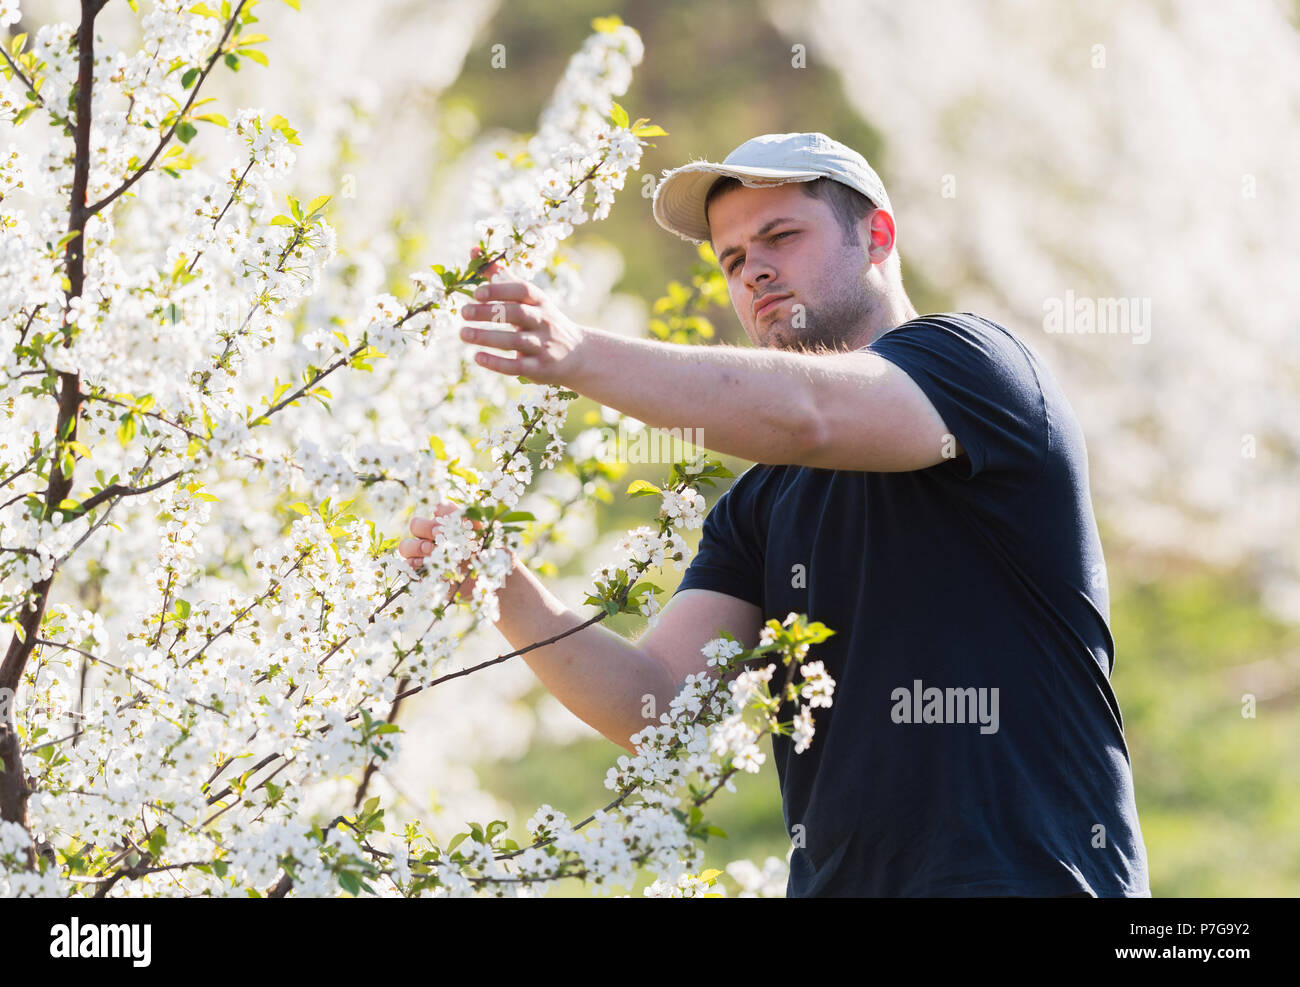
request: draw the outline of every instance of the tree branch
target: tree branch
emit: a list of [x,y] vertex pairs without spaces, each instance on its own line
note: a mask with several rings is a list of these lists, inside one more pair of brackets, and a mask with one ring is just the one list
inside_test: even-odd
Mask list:
[[[188,99],[171,126],[163,136],[147,160],[129,178],[113,191],[87,209],[88,216],[96,214],[125,192],[147,173],[166,146],[194,102],[206,78],[221,55],[225,44],[247,0],[241,0],[232,14],[215,49],[192,88]],[[100,0],[101,6],[107,0]]]
[[[85,206],[90,167],[90,145],[94,57],[94,20],[106,0],[81,0],[82,17],[78,30],[78,80],[76,86],[76,112],[74,177],[69,210],[69,231],[78,233],[65,245],[65,262],[69,285],[66,295],[68,303],[83,292],[85,227],[89,216]],[[0,689],[16,690],[34,645],[34,640],[44,615],[54,573],[33,586],[34,606],[24,609],[18,621],[23,634],[14,633],[0,668]],[[9,712],[0,731],[0,755],[5,769],[0,779],[0,818],[26,827],[27,804],[30,791],[23,773],[22,757]],[[80,407],[80,375],[75,373],[60,373],[61,387],[55,436],[75,439]],[[71,488],[72,476],[64,476],[58,459],[54,460],[44,500],[45,511],[62,502]],[[63,346],[71,344],[71,332],[65,332]],[[33,851],[29,850],[29,867],[35,864]]]

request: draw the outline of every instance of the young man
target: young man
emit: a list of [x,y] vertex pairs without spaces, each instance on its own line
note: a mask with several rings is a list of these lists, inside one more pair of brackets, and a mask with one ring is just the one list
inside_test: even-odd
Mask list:
[[[970,312],[918,316],[903,290],[892,205],[876,173],[858,153],[819,133],[763,135],[741,145],[720,164],[697,161],[666,173],[655,194],[653,213],[661,226],[694,243],[710,240],[725,273],[733,306],[754,347],[687,347],[627,338],[574,324],[530,283],[493,283],[463,315],[486,320],[498,301],[511,328],[463,329],[464,339],[518,355],[477,354],[488,369],[565,386],[654,426],[702,428],[706,447],[755,462],[717,501],[705,520],[698,553],[656,624],[634,644],[598,624],[524,657],[546,685],[571,711],[629,750],[645,693],[667,702],[687,674],[707,668],[698,649],[724,627],[751,648],[765,619],[798,610],[838,632],[815,651],[836,683],[834,705],[818,715],[813,746],[797,755],[788,736],[772,741],[792,852],[789,896],[1150,896],[1147,867],[1120,710],[1108,680],[1114,660],[1104,559],[1092,510],[1084,436],[1060,385],[1039,358],[1004,327]],[[516,648],[581,624],[517,561],[501,595],[499,629]],[[402,551],[416,563],[434,522],[417,517]]]

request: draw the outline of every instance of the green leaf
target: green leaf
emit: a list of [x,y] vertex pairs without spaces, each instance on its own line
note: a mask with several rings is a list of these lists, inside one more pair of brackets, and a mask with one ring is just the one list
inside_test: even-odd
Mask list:
[[453,461],[448,467],[449,472],[466,480],[472,483],[478,483],[478,478],[475,474],[464,468],[459,466]]
[[236,49],[239,54],[264,66],[269,66],[269,60],[265,54],[259,50],[254,48],[240,48]]
[[281,115],[277,114],[272,117],[267,123],[272,129],[279,130],[291,144],[299,144],[301,143],[297,136],[297,132],[289,126],[287,119]]
[[635,480],[627,489],[626,494],[630,496],[643,496],[663,493],[657,486],[644,480]]
[[634,135],[640,137],[663,136],[668,136],[668,133],[660,126],[656,124],[651,124],[634,129],[633,131]]
[[182,85],[183,89],[189,89],[202,71],[198,67],[193,67],[185,72],[182,78]]
[[165,828],[159,826],[150,835],[147,840],[147,846],[152,857],[157,859],[167,840],[167,834]]
[[610,116],[613,122],[618,126],[625,129],[630,121],[626,111],[620,104],[615,101],[612,104]]
[[183,143],[187,143],[197,134],[197,130],[192,124],[187,121],[181,121],[176,128],[176,137]]

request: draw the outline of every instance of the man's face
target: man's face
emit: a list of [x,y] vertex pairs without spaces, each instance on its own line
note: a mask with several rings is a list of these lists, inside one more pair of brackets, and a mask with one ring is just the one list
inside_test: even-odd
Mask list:
[[[878,303],[879,277],[872,278],[872,257],[868,255],[871,217],[859,224],[860,244],[847,244],[830,204],[810,196],[794,183],[773,186],[732,188],[713,199],[708,208],[711,242],[727,280],[732,303],[749,338],[757,346],[809,352],[823,346],[835,349],[852,349]],[[886,246],[872,248],[881,261],[892,246],[892,220]],[[754,310],[773,298],[760,312]]]

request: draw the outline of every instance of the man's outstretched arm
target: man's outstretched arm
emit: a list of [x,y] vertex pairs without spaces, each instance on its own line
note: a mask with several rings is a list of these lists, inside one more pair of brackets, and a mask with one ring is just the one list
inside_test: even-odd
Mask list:
[[465,319],[498,323],[489,328],[469,327],[461,333],[465,341],[517,353],[514,358],[492,352],[475,355],[480,366],[543,383],[561,385],[657,428],[701,428],[701,444],[710,450],[769,465],[793,464],[833,469],[894,471],[926,468],[962,451],[953,448],[941,418],[920,389],[902,370],[871,352],[812,354],[724,345],[690,346],[631,338],[573,323],[535,286],[525,281],[501,281],[480,287],[481,300],[462,309]]

